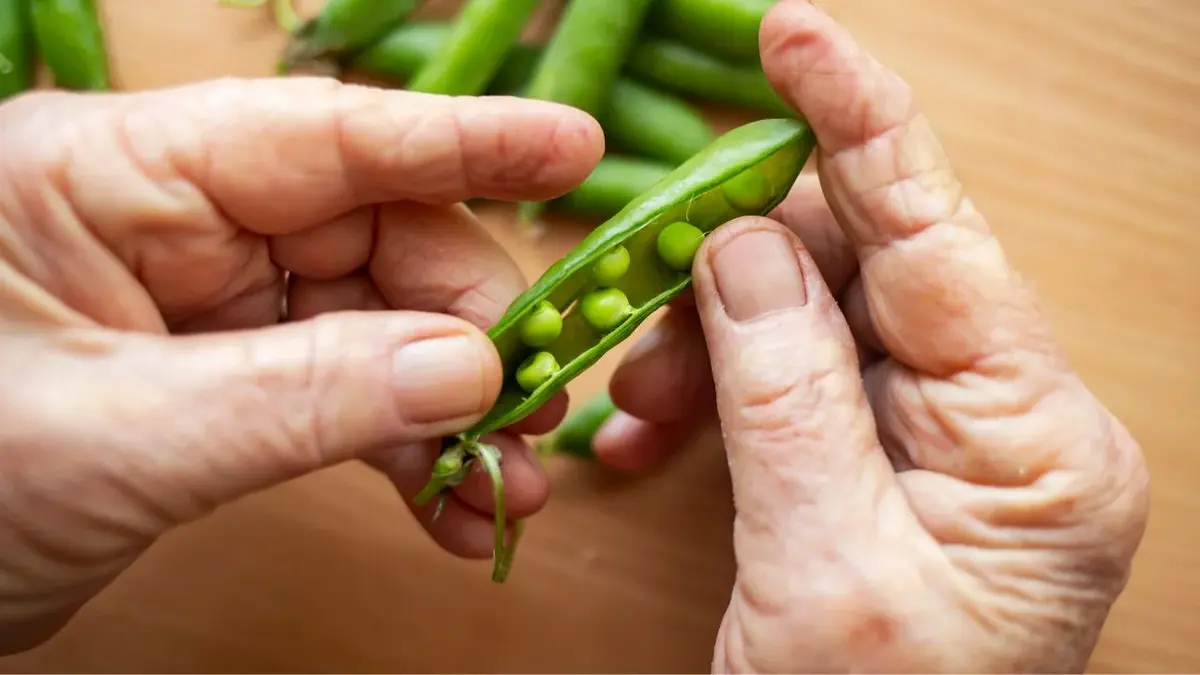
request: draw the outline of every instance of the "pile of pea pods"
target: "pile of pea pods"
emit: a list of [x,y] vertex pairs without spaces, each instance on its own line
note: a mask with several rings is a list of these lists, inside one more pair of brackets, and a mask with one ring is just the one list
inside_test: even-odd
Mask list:
[[[435,518],[450,491],[479,466],[491,478],[496,506],[492,580],[505,581],[525,522],[517,521],[509,534],[498,450],[484,439],[532,414],[690,286],[693,260],[707,234],[737,216],[766,214],[784,200],[816,145],[810,127],[775,94],[760,66],[758,27],[775,0],[463,0],[450,20],[419,19],[425,0],[328,0],[313,17],[300,18],[288,0],[216,0],[224,4],[251,7],[270,5],[278,25],[290,36],[278,62],[278,73],[310,68],[337,76],[355,71],[402,89],[442,95],[515,95],[574,106],[594,116],[605,132],[606,154],[579,187],[549,202],[517,205],[517,221],[530,233],[539,231],[545,210],[559,210],[599,221],[588,235],[515,300],[488,333],[500,355],[506,379],[494,406],[471,428],[447,440],[416,505],[436,503]],[[0,61],[0,98],[28,87],[35,42],[62,88],[108,88],[102,32],[91,0],[0,0],[0,50],[12,67]],[[591,457],[593,436],[616,407],[603,393],[586,402],[538,444],[539,453]],[[742,109],[753,120],[719,134],[696,106],[706,102]],[[557,19],[543,43],[525,41],[526,28],[544,2],[558,5]]]

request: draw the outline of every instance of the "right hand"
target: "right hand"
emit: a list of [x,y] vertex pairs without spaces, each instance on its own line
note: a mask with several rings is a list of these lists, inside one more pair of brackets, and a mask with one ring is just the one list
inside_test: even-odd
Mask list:
[[615,372],[610,390],[620,410],[594,439],[597,457],[615,467],[641,471],[661,464],[697,430],[721,421],[737,507],[733,542],[738,568],[735,587],[716,643],[713,670],[747,672],[1073,672],[1084,669],[1111,606],[1123,588],[1147,518],[1148,476],[1138,444],[1069,367],[1035,301],[959,184],[940,145],[901,79],[872,60],[839,25],[806,0],[781,0],[769,14],[760,30],[764,68],[778,90],[813,126],[819,141],[817,176],[804,175],[775,218],[746,218],[725,225],[708,238],[694,264],[696,311],[676,308]]

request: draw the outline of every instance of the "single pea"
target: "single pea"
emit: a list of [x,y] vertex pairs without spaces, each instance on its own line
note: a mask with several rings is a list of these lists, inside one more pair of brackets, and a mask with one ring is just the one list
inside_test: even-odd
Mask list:
[[657,239],[657,250],[661,258],[673,269],[680,272],[690,272],[693,260],[703,240],[704,236],[700,230],[689,223],[679,221],[666,226],[660,233]]
[[541,300],[527,315],[522,321],[520,327],[520,334],[524,343],[532,347],[545,347],[552,343],[561,333],[563,324],[562,315],[553,304],[546,300]]
[[774,192],[770,183],[766,176],[755,167],[751,167],[726,182],[722,186],[722,190],[725,201],[739,211],[750,213],[757,213],[771,198]]
[[553,355],[546,351],[538,351],[525,359],[517,369],[516,378],[518,385],[527,392],[531,393],[551,378],[559,371],[560,367]]
[[605,287],[614,285],[628,270],[630,265],[630,253],[624,246],[618,246],[600,258],[593,265],[593,277],[598,284]]
[[605,288],[596,290],[585,294],[580,301],[580,309],[586,322],[595,329],[606,333],[617,327],[632,313],[633,309],[626,295],[617,288]]

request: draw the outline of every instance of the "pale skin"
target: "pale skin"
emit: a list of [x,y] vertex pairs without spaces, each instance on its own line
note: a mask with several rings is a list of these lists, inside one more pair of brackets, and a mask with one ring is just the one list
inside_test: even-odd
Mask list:
[[[596,121],[568,107],[514,99],[450,99],[299,79],[215,82],[149,93],[102,95],[35,94],[0,105],[0,478],[0,647],[10,654],[44,642],[159,536],[239,497],[329,465],[361,459],[389,476],[406,502],[421,488],[442,437],[481,417],[500,389],[499,361],[484,333],[527,282],[461,202],[472,197],[544,200],[579,184],[604,151]],[[761,26],[762,64],[780,95],[810,120],[819,139],[817,166],[769,218],[740,219],[718,229],[697,255],[693,296],[673,309],[615,372],[610,391],[622,410],[597,437],[599,459],[617,468],[643,472],[662,465],[698,429],[719,424],[734,484],[737,579],[714,649],[714,672],[1006,672],[1082,670],[1127,576],[1147,518],[1148,473],[1136,442],[1070,368],[1035,301],[972,204],[906,84],[871,58],[829,17],[805,0],[781,0]],[[433,523],[430,508],[412,510],[435,542],[454,556],[490,557],[490,492],[484,476],[472,475]],[[542,433],[560,422],[567,402],[563,396],[499,436],[512,518],[534,515],[549,499],[548,481],[520,435]]]

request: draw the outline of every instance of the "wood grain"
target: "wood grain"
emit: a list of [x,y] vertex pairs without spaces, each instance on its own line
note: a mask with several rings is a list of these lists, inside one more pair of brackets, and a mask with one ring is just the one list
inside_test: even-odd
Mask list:
[[[1012,2],[1008,0],[827,0],[822,4],[915,87],[967,185],[1023,273],[1033,281],[1077,369],[1144,445],[1153,475],[1152,516],[1129,588],[1114,611],[1091,667],[1096,672],[1194,672],[1200,668],[1200,490],[1200,414],[1200,133],[1200,6],[1192,0]],[[729,544],[732,511],[724,459],[715,443],[708,441],[659,475],[629,482],[560,462],[552,467],[556,495],[531,526],[511,581],[500,588],[489,583],[486,564],[451,560],[422,536],[389,486],[359,465],[338,467],[248,498],[167,537],[47,646],[0,662],[3,672],[415,671],[420,672],[705,672],[734,571]],[[282,40],[264,11],[226,9],[209,0],[102,0],[117,81],[126,90],[144,90],[214,77],[268,75]],[[533,278],[582,234],[582,228],[565,224],[535,248],[512,233],[505,209],[486,209],[488,224]],[[570,387],[576,403],[605,385],[615,355]]]

